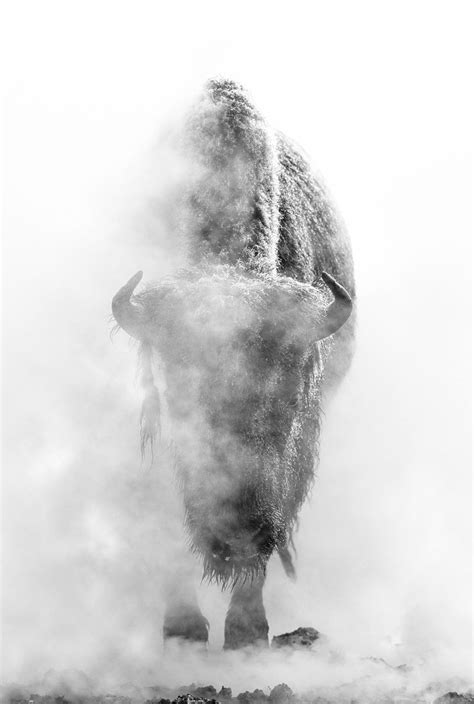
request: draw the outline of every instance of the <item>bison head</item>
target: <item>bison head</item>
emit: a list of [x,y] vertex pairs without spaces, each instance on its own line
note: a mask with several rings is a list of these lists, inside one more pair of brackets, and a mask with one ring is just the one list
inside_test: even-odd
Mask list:
[[338,330],[351,314],[351,298],[330,275],[323,273],[320,281],[311,286],[290,278],[249,274],[240,268],[221,265],[199,270],[186,270],[136,295],[132,295],[143,274],[137,273],[113,298],[113,312],[118,325],[159,355],[166,380],[166,400],[177,452],[177,469],[184,499],[187,526],[192,548],[203,556],[205,573],[227,584],[262,570],[274,549],[285,555],[299,508],[311,484],[319,424],[319,398],[324,358],[331,341],[319,344]]

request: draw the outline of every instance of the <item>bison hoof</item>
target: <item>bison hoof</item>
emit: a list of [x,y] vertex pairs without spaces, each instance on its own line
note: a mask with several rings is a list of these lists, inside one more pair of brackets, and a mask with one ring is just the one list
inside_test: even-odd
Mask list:
[[253,614],[253,618],[247,613],[242,612],[238,613],[229,612],[226,619],[225,626],[225,635],[224,650],[231,650],[240,649],[250,646],[264,648],[268,648],[268,623],[264,615],[257,615]]
[[179,638],[187,641],[201,643],[207,643],[208,639],[209,624],[208,620],[204,617],[199,608],[187,605],[180,605],[166,611],[163,628],[163,634],[165,641],[172,638]]

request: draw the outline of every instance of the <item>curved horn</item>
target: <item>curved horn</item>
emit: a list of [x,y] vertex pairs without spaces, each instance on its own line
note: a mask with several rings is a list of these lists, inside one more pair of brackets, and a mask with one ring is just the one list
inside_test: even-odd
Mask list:
[[143,322],[141,309],[134,303],[130,300],[134,290],[143,277],[143,272],[139,271],[116,293],[112,301],[112,309],[113,315],[119,326],[123,329],[130,335],[138,339],[143,338]]
[[334,296],[334,300],[328,308],[326,312],[326,318],[322,325],[318,327],[316,341],[322,340],[337,332],[347,320],[350,316],[352,311],[352,300],[349,294],[344,287],[340,284],[330,275],[324,270],[321,275],[322,279],[329,288]]

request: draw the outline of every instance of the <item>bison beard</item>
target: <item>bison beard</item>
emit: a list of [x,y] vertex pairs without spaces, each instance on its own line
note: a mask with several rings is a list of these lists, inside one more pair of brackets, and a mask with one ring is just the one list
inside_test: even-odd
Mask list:
[[[268,642],[268,626],[261,597],[266,565],[271,554],[277,550],[289,575],[294,571],[289,547],[299,511],[314,478],[322,391],[334,386],[347,370],[352,354],[354,318],[351,314],[354,291],[351,254],[345,234],[320,184],[312,176],[306,163],[284,137],[272,134],[241,88],[229,81],[212,81],[187,120],[179,147],[190,160],[189,177],[179,200],[179,228],[187,244],[190,266],[133,296],[142,276],[140,271],[113,297],[113,312],[119,326],[141,342],[145,399],[142,420],[142,446],[159,430],[159,396],[153,381],[151,354],[157,354],[165,371],[167,407],[177,450],[177,472],[183,496],[191,549],[202,557],[205,577],[233,587],[225,631],[225,648]],[[172,578],[165,618],[165,637],[178,636],[199,641],[207,641],[207,627],[192,590],[174,589]]]

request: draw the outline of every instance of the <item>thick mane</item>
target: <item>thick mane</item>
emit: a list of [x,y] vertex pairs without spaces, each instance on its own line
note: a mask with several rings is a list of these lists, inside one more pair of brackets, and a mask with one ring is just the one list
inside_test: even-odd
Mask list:
[[275,138],[241,86],[227,80],[209,81],[203,95],[188,117],[185,132],[185,147],[193,163],[193,178],[188,190],[185,235],[190,244],[192,263],[204,258],[230,264],[243,263],[249,271],[276,274],[279,217],[278,212],[279,199],[278,158]]
[[190,257],[193,265],[201,258],[232,264],[241,263],[248,269],[257,273],[282,274],[310,284],[326,269],[353,295],[354,287],[351,252],[345,229],[319,180],[313,174],[307,161],[285,136],[274,133],[254,106],[243,87],[229,80],[211,80],[186,121],[185,144],[193,163],[195,176],[189,187],[187,200],[186,235],[191,250]]
[[281,273],[310,283],[320,276],[323,270],[330,272],[348,291],[353,298],[355,291],[351,250],[345,228],[320,181],[314,176],[307,161],[284,135],[278,135],[279,181],[279,214],[278,269]]

